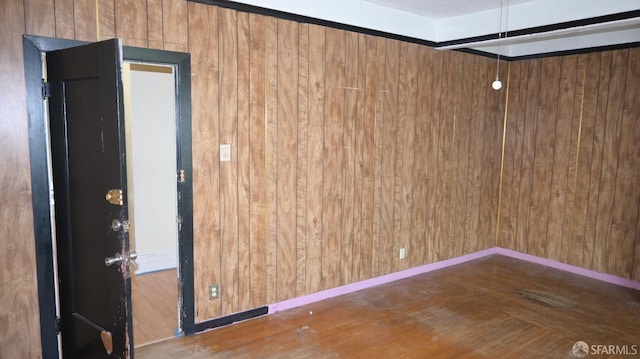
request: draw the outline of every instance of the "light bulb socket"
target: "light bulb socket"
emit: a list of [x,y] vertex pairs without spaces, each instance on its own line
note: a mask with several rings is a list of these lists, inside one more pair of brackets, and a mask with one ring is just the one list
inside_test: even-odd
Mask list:
[[495,90],[500,90],[502,87],[502,82],[498,79],[496,79],[496,80],[492,82],[492,88]]

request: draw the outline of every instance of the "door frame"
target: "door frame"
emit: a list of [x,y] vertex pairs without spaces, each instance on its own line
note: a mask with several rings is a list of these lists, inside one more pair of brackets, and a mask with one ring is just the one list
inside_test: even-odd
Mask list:
[[[87,44],[87,42],[26,35],[23,35],[23,45],[27,99],[27,106],[33,213],[41,340],[43,358],[58,358],[59,348],[57,335],[59,326],[56,313],[56,292],[54,280],[54,253],[50,204],[51,190],[49,186],[49,142],[43,94],[43,55],[47,52]],[[123,46],[124,60],[162,64],[174,66],[176,70],[176,108],[177,160],[185,174],[184,182],[178,184],[178,212],[182,217],[182,229],[178,237],[179,305],[179,334],[186,335],[195,333],[194,310],[193,228],[193,192],[191,105],[191,83],[190,54],[184,53]]]

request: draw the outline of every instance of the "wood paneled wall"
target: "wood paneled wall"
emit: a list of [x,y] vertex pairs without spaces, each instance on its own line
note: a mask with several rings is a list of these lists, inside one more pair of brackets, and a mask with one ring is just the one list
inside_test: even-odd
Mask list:
[[640,48],[612,51],[510,63],[510,77],[501,208],[498,246],[504,247],[610,274],[640,280],[640,123],[640,82]]
[[36,275],[36,264],[30,177],[29,147],[22,45],[22,35],[25,30],[24,6],[22,1],[7,1],[0,6],[0,358],[37,357],[41,355]]
[[[193,86],[196,296],[197,320],[204,320],[420,265],[465,254],[494,245],[501,136],[501,94],[487,90],[486,82],[496,64],[491,60],[455,52],[437,52],[430,48],[372,36],[196,4],[189,4],[189,49],[192,54]],[[218,145],[231,144],[231,162],[218,162]],[[221,300],[209,300],[206,288],[213,283],[220,284]],[[407,259],[399,260],[399,248],[407,249]]]
[[[495,62],[484,58],[453,52],[437,52],[430,48],[366,35],[239,12],[178,0],[69,1],[61,0],[9,0],[3,7],[1,22],[2,150],[1,192],[2,216],[9,225],[2,226],[2,303],[0,357],[39,357],[39,341],[28,150],[21,41],[22,34],[95,41],[116,36],[122,38],[125,45],[191,52],[192,56],[196,319],[200,321],[423,264],[458,256],[494,245],[500,148],[500,95],[486,89]],[[219,162],[219,144],[231,144],[232,161]],[[208,300],[208,284],[219,283],[221,299]],[[407,249],[407,259],[399,260],[399,248]]]
[[[21,43],[22,33],[91,41],[120,36],[126,45],[190,52],[192,56],[196,321],[200,321],[486,248],[498,245],[624,276],[640,279],[640,267],[631,259],[640,257],[638,242],[638,146],[637,106],[638,49],[512,63],[509,94],[489,89],[496,61],[457,52],[439,52],[427,47],[377,37],[228,10],[182,0],[5,0],[0,11],[0,165],[0,215],[1,255],[0,357],[38,357],[40,349],[28,150],[28,136]],[[504,169],[500,172],[504,104],[507,110]],[[231,162],[219,162],[219,144],[231,144]],[[208,300],[208,284],[219,283],[222,298]],[[399,260],[399,248],[407,248],[407,259]]]

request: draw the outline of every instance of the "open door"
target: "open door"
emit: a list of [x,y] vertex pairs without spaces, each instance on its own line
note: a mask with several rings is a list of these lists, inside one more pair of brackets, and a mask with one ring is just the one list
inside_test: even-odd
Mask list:
[[135,254],[129,253],[125,149],[122,91],[122,47],[118,38],[97,43],[46,53],[47,75],[50,92],[49,103],[55,210],[55,221],[58,262],[62,350],[64,358],[132,358],[133,339],[131,327],[130,266]]

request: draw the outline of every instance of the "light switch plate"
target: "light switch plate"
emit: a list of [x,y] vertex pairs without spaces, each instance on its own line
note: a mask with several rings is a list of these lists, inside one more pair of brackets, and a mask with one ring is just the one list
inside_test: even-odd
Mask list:
[[229,144],[221,144],[220,147],[220,161],[222,162],[226,162],[231,160],[231,145]]

